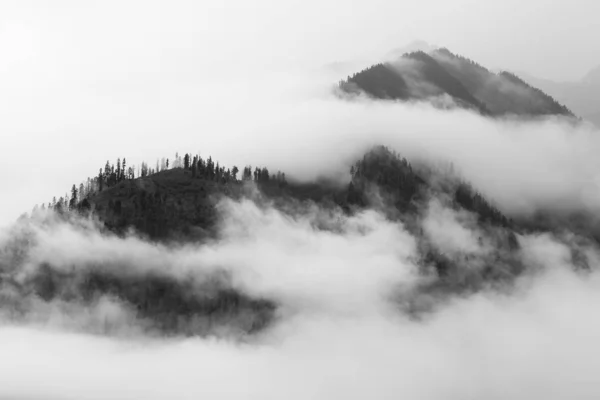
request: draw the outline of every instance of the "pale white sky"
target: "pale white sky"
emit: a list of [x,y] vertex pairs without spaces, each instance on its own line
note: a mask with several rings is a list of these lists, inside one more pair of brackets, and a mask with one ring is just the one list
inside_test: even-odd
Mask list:
[[[326,93],[328,83],[339,80],[335,75],[310,76],[306,74],[329,62],[351,60],[373,62],[389,51],[417,39],[444,46],[489,67],[526,71],[543,78],[575,80],[600,63],[600,6],[597,0],[514,0],[494,1],[472,0],[377,0],[346,2],[327,0],[293,0],[137,1],[26,0],[0,2],[0,178],[3,195],[0,224],[41,203],[65,193],[72,185],[97,172],[104,162],[125,155],[132,163],[172,155],[177,151],[221,151],[217,158],[228,158],[215,144],[228,133],[227,146],[236,146],[236,141],[249,147],[248,158],[234,162],[261,162],[251,158],[253,142],[246,137],[259,121],[268,124],[270,103],[290,103]],[[242,122],[236,117],[243,111],[246,117]]]

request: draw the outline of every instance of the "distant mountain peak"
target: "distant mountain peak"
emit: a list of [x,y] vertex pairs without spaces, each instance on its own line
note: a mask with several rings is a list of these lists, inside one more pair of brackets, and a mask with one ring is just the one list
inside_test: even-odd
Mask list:
[[[575,116],[570,110],[542,91],[532,86],[514,74],[504,71],[496,74],[472,60],[454,53],[444,47],[435,48],[432,46],[426,47],[417,42],[418,46],[402,48],[403,53],[387,62],[377,64],[351,76],[345,81],[340,82],[340,89],[346,92],[354,93],[361,92],[374,98],[392,100],[408,100],[429,101],[433,104],[439,104],[436,100],[443,96],[449,96],[457,107],[474,109],[485,115],[494,116],[512,115],[527,116],[560,115],[571,117]],[[398,53],[398,49],[391,53]]]

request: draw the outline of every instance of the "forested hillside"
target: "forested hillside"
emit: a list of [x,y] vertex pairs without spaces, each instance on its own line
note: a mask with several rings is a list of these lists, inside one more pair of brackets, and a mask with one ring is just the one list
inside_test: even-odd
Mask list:
[[[119,299],[145,329],[164,334],[209,335],[222,330],[247,334],[260,331],[276,319],[278,307],[276,300],[254,296],[236,285],[227,272],[210,272],[198,281],[175,279],[159,266],[143,274],[127,263],[116,260],[104,265],[85,263],[65,270],[46,261],[25,279],[18,277],[27,262],[29,249],[34,245],[33,232],[37,219],[53,225],[55,218],[86,232],[91,229],[83,221],[91,221],[105,237],[140,238],[169,253],[169,246],[196,245],[218,241],[224,212],[220,205],[223,201],[248,201],[277,210],[292,220],[316,207],[323,212],[352,216],[373,210],[400,224],[416,241],[418,259],[414,260],[424,276],[431,276],[419,286],[418,294],[398,298],[398,305],[415,316],[431,309],[421,296],[433,297],[467,293],[512,281],[525,270],[517,237],[522,232],[537,232],[544,224],[513,222],[455,171],[451,163],[439,163],[435,166],[421,161],[415,164],[382,145],[371,149],[349,167],[348,181],[344,183],[323,181],[299,182],[287,178],[284,172],[271,173],[266,167],[225,167],[217,161],[187,154],[160,161],[151,169],[145,162],[137,169],[118,159],[115,165],[107,162],[97,175],[71,187],[71,194],[35,208],[31,216],[34,226],[15,230],[11,243],[0,251],[0,292],[13,311],[13,318],[24,318],[39,301],[70,304],[73,299],[90,307],[106,296]],[[436,236],[435,227],[441,217],[461,232],[467,229],[478,247],[476,251],[450,247]],[[321,222],[316,218],[312,230],[336,232],[336,224]],[[588,265],[584,254],[573,248],[580,267]]]
[[493,73],[486,68],[467,58],[455,54],[444,48],[428,52],[419,51],[403,54],[398,60],[378,64],[356,73],[339,83],[339,88],[344,92],[352,94],[364,93],[369,96],[378,99],[397,100],[430,101],[437,105],[436,99],[447,95],[454,103],[455,107],[472,109],[484,115],[495,116],[514,115],[531,117],[549,115],[558,115],[568,117],[574,117],[571,110],[540,90],[528,84],[509,72]]

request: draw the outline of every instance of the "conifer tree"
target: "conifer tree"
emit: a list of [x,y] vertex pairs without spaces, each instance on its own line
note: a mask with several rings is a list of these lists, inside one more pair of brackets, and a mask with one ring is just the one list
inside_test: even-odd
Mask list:
[[98,184],[98,191],[102,191],[103,189],[103,172],[101,168],[100,169],[99,174],[97,178]]
[[192,176],[194,179],[197,175],[197,171],[198,169],[197,162],[198,164],[197,156],[194,156],[194,157],[191,164]]
[[75,184],[72,185],[71,193],[71,197],[69,203],[69,208],[70,210],[74,210],[75,209],[77,204],[78,190]]

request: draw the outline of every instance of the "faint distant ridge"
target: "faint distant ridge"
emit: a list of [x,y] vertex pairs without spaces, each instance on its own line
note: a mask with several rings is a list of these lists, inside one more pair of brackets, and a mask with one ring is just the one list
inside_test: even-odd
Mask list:
[[453,107],[471,109],[488,116],[506,116],[513,115],[525,117],[534,117],[552,115],[576,117],[571,110],[541,90],[527,83],[513,74],[506,72],[494,73],[485,67],[470,59],[452,52],[446,48],[429,49],[425,46],[420,46],[429,50],[418,50],[407,52],[393,60],[383,63],[376,64],[350,76],[339,82],[339,89],[346,94],[364,94],[372,98],[387,100],[418,101],[427,101],[447,108],[449,104]]
[[582,80],[582,82],[589,84],[598,85],[600,85],[600,65],[599,65],[587,73]]
[[562,103],[566,104],[571,109],[579,116],[600,128],[600,65],[590,70],[582,79],[575,81],[571,81],[561,82],[538,78],[525,72],[518,72],[517,75],[523,78],[531,84],[552,96]]

